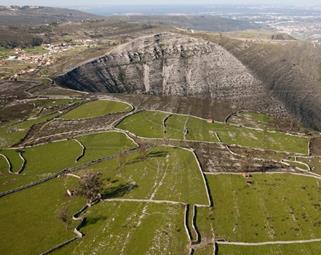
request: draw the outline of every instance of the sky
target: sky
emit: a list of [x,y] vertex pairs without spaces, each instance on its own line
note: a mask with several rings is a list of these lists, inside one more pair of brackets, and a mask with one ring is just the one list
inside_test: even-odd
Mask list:
[[263,4],[267,4],[272,5],[276,4],[281,5],[300,5],[304,6],[309,5],[321,5],[321,0],[89,0],[91,1],[85,0],[0,0],[0,5],[32,5],[55,6],[59,6],[63,7],[68,6],[87,6],[110,5],[134,5],[138,4],[142,5],[144,4],[148,5],[155,4],[157,5],[180,4],[184,5],[189,4],[246,4],[256,4],[254,5]]

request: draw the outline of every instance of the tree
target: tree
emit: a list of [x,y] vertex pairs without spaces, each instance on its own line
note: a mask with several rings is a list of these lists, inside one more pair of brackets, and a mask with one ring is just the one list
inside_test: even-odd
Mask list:
[[149,147],[148,145],[144,143],[140,143],[138,148],[139,156],[139,157],[141,160],[145,160],[147,157],[149,153]]
[[83,175],[80,180],[80,184],[78,188],[75,193],[79,196],[83,196],[87,199],[88,203],[91,203],[96,200],[100,198],[104,188],[104,185],[101,173],[88,173],[84,175]]
[[58,219],[62,221],[65,226],[66,230],[67,229],[71,221],[71,220],[68,213],[68,209],[65,207],[63,207],[58,213]]

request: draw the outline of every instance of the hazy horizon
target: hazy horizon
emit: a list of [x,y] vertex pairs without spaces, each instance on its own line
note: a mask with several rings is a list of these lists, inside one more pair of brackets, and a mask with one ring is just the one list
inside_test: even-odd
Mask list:
[[131,6],[136,5],[208,5],[212,4],[233,5],[273,5],[277,6],[294,5],[298,6],[317,5],[321,5],[320,0],[308,0],[304,1],[300,0],[283,0],[281,4],[279,0],[229,0],[203,0],[199,1],[193,0],[163,0],[165,1],[156,0],[152,1],[142,0],[131,1],[127,0],[109,0],[108,2],[101,0],[93,0],[89,2],[85,0],[72,0],[68,1],[60,0],[49,0],[45,1],[37,0],[24,0],[20,1],[4,0],[0,0],[0,5],[36,5],[61,7],[80,6],[94,7],[99,6],[106,6],[111,5],[116,6],[127,5]]

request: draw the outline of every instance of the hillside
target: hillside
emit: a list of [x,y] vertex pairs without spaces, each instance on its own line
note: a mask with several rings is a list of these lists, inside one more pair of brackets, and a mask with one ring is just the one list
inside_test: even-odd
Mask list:
[[252,41],[237,40],[225,37],[213,36],[201,36],[219,44],[229,51],[254,73],[267,87],[275,96],[283,102],[288,110],[306,125],[315,129],[321,130],[321,92],[320,79],[321,57],[319,51],[320,47],[307,42],[299,42],[275,43]]
[[49,24],[54,22],[79,21],[89,19],[98,18],[98,16],[75,10],[60,8],[47,7],[39,6],[12,6],[8,7],[4,6],[0,6],[0,26],[17,26],[36,25]]
[[165,25],[188,29],[199,30],[214,32],[223,32],[236,31],[250,29],[256,29],[260,27],[259,25],[246,21],[230,19],[218,16],[208,15],[167,15],[159,16],[161,15],[145,16],[138,16],[134,15],[132,16],[128,16],[112,17],[111,19],[115,20],[119,20],[131,22],[136,22],[148,24]]
[[232,55],[220,46],[203,40],[172,33],[163,33],[139,38],[117,47],[107,54],[89,61],[56,78],[57,83],[73,89],[95,92],[147,94],[151,95],[174,96],[195,96],[224,101],[228,100],[243,107],[254,106],[260,108],[282,108],[268,93],[263,84],[253,76],[245,66]]

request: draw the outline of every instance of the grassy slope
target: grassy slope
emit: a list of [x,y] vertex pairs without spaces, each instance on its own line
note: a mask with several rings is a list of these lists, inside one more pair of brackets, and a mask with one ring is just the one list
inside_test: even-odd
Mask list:
[[[219,250],[218,255],[247,255],[249,254],[254,255],[270,255],[274,254],[291,255],[297,255],[301,254],[308,255],[316,255],[321,254],[321,245],[320,241],[315,243],[303,244],[280,245],[269,245],[257,247],[232,246],[224,245],[219,245]],[[210,255],[210,253],[207,254]]]
[[[111,182],[108,187],[110,193],[114,192],[118,197],[142,199],[167,200],[190,203],[208,204],[204,185],[195,160],[191,152],[177,148],[163,147],[158,147],[150,150],[146,158],[142,160],[139,153],[135,152],[122,158],[118,158],[114,160],[104,162],[96,165],[86,170],[96,171],[102,172],[105,178]],[[126,187],[132,187],[129,191]]]
[[106,132],[92,135],[84,136],[77,138],[86,148],[84,157],[80,159],[79,163],[82,163],[112,155],[124,150],[135,147],[134,143],[130,140],[124,134],[117,132]]
[[130,111],[131,107],[127,104],[119,102],[104,100],[99,100],[95,101],[92,101],[84,104],[69,112],[62,117],[67,120],[85,119],[98,117],[113,113],[126,112]]
[[215,231],[216,237],[232,241],[259,242],[273,240],[296,240],[317,238],[321,238],[320,222],[319,218],[321,205],[319,197],[321,192],[320,181],[315,179],[306,177],[289,175],[253,175],[253,185],[247,185],[246,180],[240,176],[219,175],[221,176],[207,176],[211,191],[214,198],[215,209],[199,209],[197,223],[204,237],[208,236],[211,237],[211,226]]
[[[187,118],[186,116],[171,116],[166,123],[167,136],[171,138],[182,139],[185,122],[187,129],[187,139],[190,140],[206,141],[211,142],[218,142],[215,132],[217,132],[223,142],[227,144],[235,144],[247,147],[267,149],[307,154],[308,150],[308,139],[302,137],[286,135],[285,133],[277,132],[266,132],[220,123],[208,123],[207,121],[192,117]],[[161,138],[164,136],[163,132],[162,121],[166,114],[159,112],[155,112],[147,111],[145,112],[141,112],[127,118],[119,124],[119,128],[128,130],[142,137],[155,138]]]
[[213,244],[207,246],[194,250],[196,251],[192,254],[197,255],[213,255]]
[[55,253],[56,254],[103,254],[114,255],[125,254],[129,255],[144,254],[188,254],[187,246],[188,242],[186,233],[183,225],[184,217],[184,206],[167,205],[139,203],[129,203],[103,202],[91,208],[88,214],[88,220],[87,225],[81,229],[85,234],[84,238],[70,245]]
[[[47,177],[68,167],[72,167],[76,165],[75,159],[81,154],[81,146],[75,141],[70,140],[66,141],[63,141],[27,148],[23,154],[23,155],[26,160],[26,165],[22,175],[11,175],[7,173],[0,180],[0,191],[4,191],[18,187]],[[97,159],[109,156],[134,146],[132,142],[123,134],[116,132],[108,132],[104,133],[79,137],[78,139],[88,146],[85,153],[85,157],[79,162],[80,164]],[[6,150],[4,154],[9,154],[6,152],[13,152],[10,150]]]
[[[35,100],[28,103],[34,104],[34,108],[31,113],[26,116],[26,120],[17,122],[18,121],[12,121],[0,126],[0,148],[9,147],[19,142],[26,135],[29,130],[33,125],[45,122],[50,119],[51,119],[60,115],[56,110],[62,107],[67,106],[73,103],[79,102],[79,100],[71,99],[58,99],[54,100]],[[38,114],[42,108],[46,108],[39,117]]]
[[64,168],[74,166],[76,157],[80,154],[80,146],[76,142],[71,140],[72,141],[66,141],[46,144],[26,149],[23,155],[26,160],[26,165],[24,170],[22,174],[18,175],[9,175],[3,176],[0,181],[0,191],[4,191],[22,186],[23,185],[45,178],[52,174],[64,169]]
[[74,222],[67,228],[58,218],[59,211],[64,207],[68,208],[69,217],[80,208],[84,203],[83,199],[66,197],[65,193],[67,187],[71,187],[75,185],[75,179],[68,179],[57,179],[41,185],[32,188],[0,199],[0,215],[1,219],[0,226],[0,253],[3,254],[21,255],[28,254],[38,254],[67,239],[74,237],[72,226],[79,223]]
[[118,128],[129,130],[129,131],[141,136],[145,137],[154,138],[163,138],[164,134],[163,131],[162,120],[166,117],[166,113],[158,112],[147,111],[145,112],[140,112],[131,116],[123,120],[118,126]]
[[7,162],[1,155],[0,157],[0,176],[2,175],[6,175],[8,172],[9,167]]
[[58,113],[52,113],[54,114],[50,114],[33,119],[26,120],[26,121],[15,123],[10,123],[0,127],[0,147],[9,147],[17,143],[23,138],[24,138],[28,131],[33,125],[41,123],[46,121],[59,115]]
[[[6,156],[10,162],[12,169],[10,169],[14,172],[16,172],[20,170],[22,166],[23,162],[18,153],[16,150],[0,150],[0,154],[2,154]],[[7,165],[6,168],[7,170]]]

